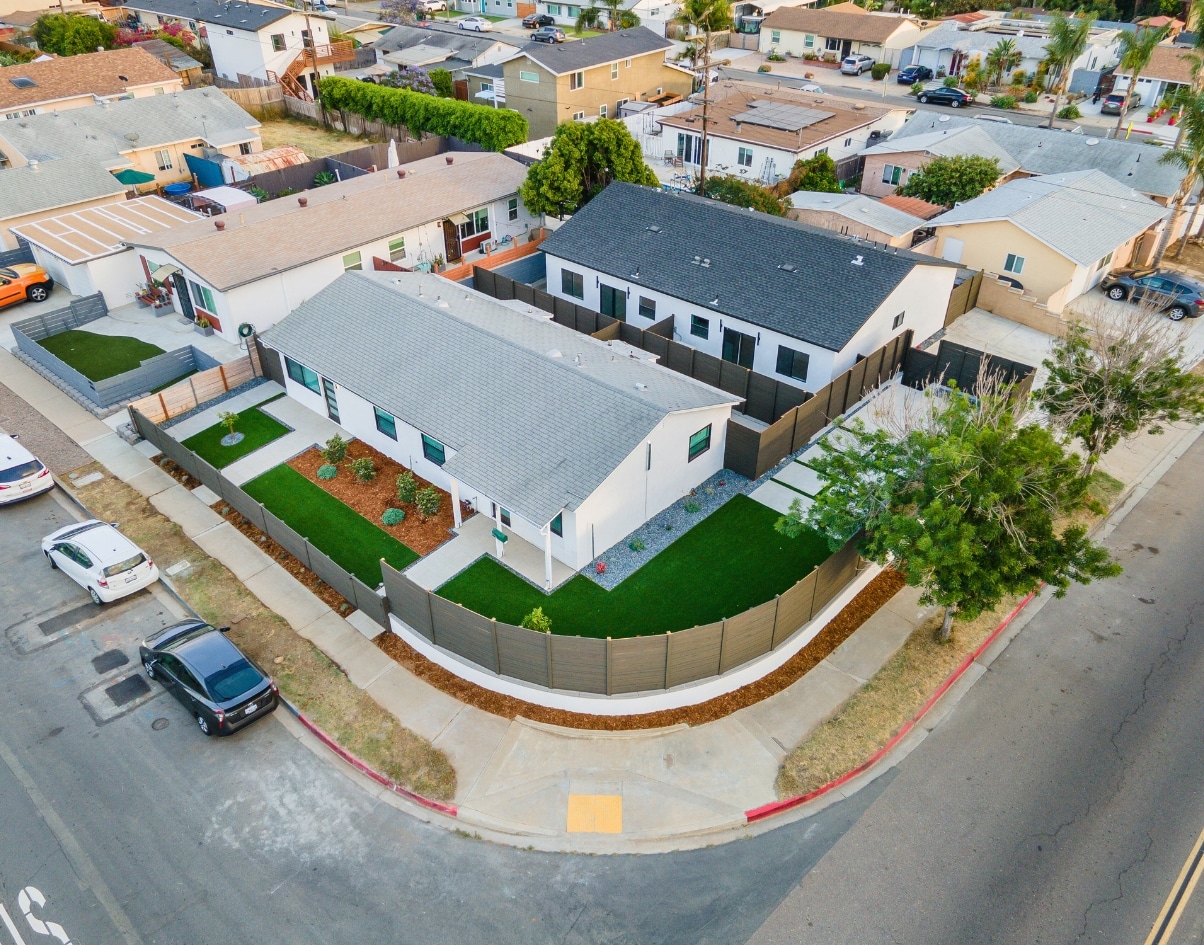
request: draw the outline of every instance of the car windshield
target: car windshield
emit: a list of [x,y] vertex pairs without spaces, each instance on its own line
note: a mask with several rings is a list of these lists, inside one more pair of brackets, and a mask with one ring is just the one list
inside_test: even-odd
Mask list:
[[6,483],[20,480],[38,473],[42,468],[41,462],[35,460],[30,461],[6,468],[0,469],[0,482]]
[[16,270],[9,268],[0,268],[0,277],[11,279],[18,278],[19,274]]
[[245,659],[239,659],[228,666],[206,677],[204,681],[206,687],[216,701],[225,701],[235,699],[259,685],[264,677]]
[[133,568],[145,562],[146,556],[142,553],[138,553],[132,557],[121,562],[105,567],[103,573],[105,577],[109,577],[120,574]]

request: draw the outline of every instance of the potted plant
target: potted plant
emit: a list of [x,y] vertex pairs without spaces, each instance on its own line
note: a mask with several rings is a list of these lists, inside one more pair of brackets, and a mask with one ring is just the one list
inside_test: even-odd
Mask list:
[[194,331],[199,334],[206,336],[212,336],[215,332],[207,318],[201,317],[194,322]]
[[441,272],[444,265],[444,256],[441,254],[435,256],[433,263],[434,272]]

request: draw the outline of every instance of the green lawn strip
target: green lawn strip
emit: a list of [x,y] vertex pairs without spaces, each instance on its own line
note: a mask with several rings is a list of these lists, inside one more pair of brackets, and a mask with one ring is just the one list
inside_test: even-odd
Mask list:
[[384,558],[395,569],[405,568],[419,557],[414,551],[286,465],[280,465],[245,484],[242,489],[343,568],[354,574],[370,587],[375,588],[381,581],[380,559]]
[[831,554],[824,539],[814,532],[789,540],[772,530],[779,513],[740,494],[665,549],[611,592],[579,574],[548,596],[489,558],[483,558],[437,590],[440,595],[479,613],[515,625],[536,606],[542,607],[556,634],[621,638],[680,630],[733,616],[768,600],[792,586]]
[[76,329],[66,331],[41,340],[40,345],[92,381],[100,381],[140,367],[141,362],[165,353],[161,347],[130,337],[103,335]]
[[231,446],[223,446],[220,441],[228,432],[227,425],[219,422],[183,441],[183,445],[220,470],[267,444],[288,434],[289,428],[256,408],[250,408],[239,413],[234,431],[243,434],[243,440]]

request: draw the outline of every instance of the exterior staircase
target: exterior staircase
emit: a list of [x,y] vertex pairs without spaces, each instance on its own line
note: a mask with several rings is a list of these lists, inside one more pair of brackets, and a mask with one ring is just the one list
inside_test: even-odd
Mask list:
[[285,94],[306,102],[313,102],[313,97],[299,78],[304,73],[324,65],[355,60],[354,42],[348,40],[314,46],[307,46],[298,53],[285,72],[279,75],[269,70],[266,74],[269,81],[278,83]]

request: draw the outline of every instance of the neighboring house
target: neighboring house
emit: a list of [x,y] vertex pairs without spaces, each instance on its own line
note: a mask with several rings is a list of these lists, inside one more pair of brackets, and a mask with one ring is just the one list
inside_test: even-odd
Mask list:
[[1148,196],[1165,207],[1176,192],[1184,175],[1181,170],[1159,161],[1159,152],[1141,141],[1114,140],[1014,124],[981,121],[920,110],[888,140],[866,149],[861,191],[872,196],[885,196],[907,181],[907,174],[939,155],[978,154],[999,158],[1004,182],[1012,177],[1054,174],[1068,171],[1099,169],[1118,182]]
[[896,248],[886,249],[803,224],[688,194],[676,194],[625,183],[611,184],[544,241],[548,292],[645,328],[673,316],[675,341],[814,392],[895,336],[910,329],[922,340],[942,328],[956,267]]
[[[1143,105],[1155,106],[1166,97],[1174,95],[1179,90],[1190,90],[1193,79],[1193,58],[1198,55],[1191,49],[1169,44],[1162,44],[1154,48],[1149,64],[1141,70],[1135,91],[1139,94]],[[1117,68],[1114,92],[1124,92],[1128,90],[1132,75]],[[1138,117],[1144,113],[1134,113],[1133,118]]]
[[884,206],[889,206],[906,214],[927,221],[944,212],[944,207],[937,204],[930,203],[919,198],[891,194],[878,199],[878,203]]
[[103,18],[103,8],[99,2],[68,2],[62,4],[53,0],[0,0],[0,23],[17,27],[19,31],[26,32],[41,15],[49,12],[91,16],[99,19]]
[[775,10],[760,25],[760,51],[764,53],[774,52],[796,56],[812,56],[830,61],[837,61],[851,55],[867,55],[876,62],[889,62],[894,68],[899,66],[903,51],[914,46],[923,31],[917,19],[897,14],[871,13],[852,3],[843,3],[818,10],[808,7],[782,7]]
[[[309,190],[295,197],[281,198],[160,234],[130,240],[144,259],[148,278],[160,266],[173,266],[172,293],[174,308],[189,318],[204,316],[226,339],[237,343],[239,324],[246,322],[263,331],[346,272],[372,268],[374,258],[406,268],[428,268],[437,260],[453,261],[484,243],[509,235],[517,238],[535,224],[516,194],[526,174],[525,166],[494,152],[462,152],[428,159]],[[428,277],[428,284],[435,293],[439,280]]]
[[149,53],[174,72],[186,88],[201,84],[201,77],[203,70],[203,64],[179,48],[161,39],[156,38],[137,42],[133,46]]
[[881,243],[889,246],[909,249],[931,236],[930,224],[925,220],[859,194],[848,193],[842,194],[808,192],[800,191],[791,195],[789,199],[792,209],[787,213],[790,218],[847,236]]
[[459,30],[453,25],[437,24],[423,27],[396,25],[373,42],[378,62],[388,64],[394,71],[399,67],[443,68],[453,72],[455,78],[461,78],[460,72],[466,68],[482,66],[501,61],[515,55],[520,47],[501,38],[496,34]]
[[215,88],[197,88],[169,94],[114,101],[110,103],[0,122],[0,154],[7,165],[17,167],[34,160],[41,162],[87,155],[97,167],[116,172],[128,169],[150,176],[155,183],[163,184],[190,179],[184,154],[217,158],[262,150],[257,121]]
[[933,219],[939,256],[967,268],[983,270],[1006,278],[1058,314],[1068,302],[1095,286],[1109,271],[1131,264],[1144,249],[1153,248],[1168,210],[1096,169],[1012,180]]
[[544,551],[546,582],[551,586],[553,558],[576,571],[723,468],[727,422],[738,398],[588,336],[469,290],[440,291],[428,277],[356,272],[342,276],[262,336],[265,345],[284,356],[287,394],[450,493],[456,526],[461,525],[461,500],[495,521],[496,531],[523,539]]
[[1186,25],[1182,20],[1169,16],[1160,15],[1144,18],[1137,21],[1137,25],[1143,28],[1158,29],[1167,28],[1167,39],[1172,41],[1184,31]]
[[468,101],[479,104],[488,103],[501,107],[506,106],[504,66],[498,62],[493,64],[463,69],[461,74],[468,84]]
[[10,228],[39,220],[69,210],[78,210],[124,202],[127,188],[108,171],[88,157],[46,161],[33,161],[23,166],[0,170],[0,249],[16,249],[18,244]]
[[528,118],[530,139],[550,136],[562,122],[600,117],[616,118],[623,103],[669,94],[688,95],[692,90],[694,78],[690,71],[665,63],[665,55],[673,43],[642,26],[560,44],[531,43],[523,47],[518,55],[503,64],[507,106]]
[[214,71],[223,78],[236,81],[240,74],[263,80],[281,83],[288,95],[312,100],[315,70],[319,76],[334,75],[334,63],[354,59],[353,42],[330,43],[327,19],[314,14],[308,15],[284,6],[235,0],[129,0],[118,8],[127,12],[134,23],[148,30],[156,30],[169,23],[183,26],[210,48],[214,62]]
[[157,196],[147,196],[124,202],[60,214],[15,227],[13,232],[31,246],[36,262],[73,295],[84,296],[100,292],[111,309],[132,300],[136,284],[145,280],[138,256],[127,244],[132,239],[163,232],[175,226],[202,219],[200,215]]
[[[827,153],[835,162],[855,156],[879,138],[883,138],[903,125],[909,111],[906,107],[882,107],[811,93],[747,84],[724,84],[712,87],[714,98],[708,107],[708,170],[742,176],[771,185],[789,175],[796,161]],[[665,158],[678,158],[690,170],[700,165],[702,150],[702,107],[656,119],[661,126]]]
[[308,163],[309,157],[296,145],[282,145],[277,147],[244,155],[237,155],[225,158],[222,162],[223,168],[223,178],[230,183],[246,180],[255,175],[284,168]]
[[127,48],[43,60],[0,68],[0,115],[9,120],[45,113],[87,107],[121,98],[137,98],[182,90],[183,85],[179,77],[150,54],[141,49]]

